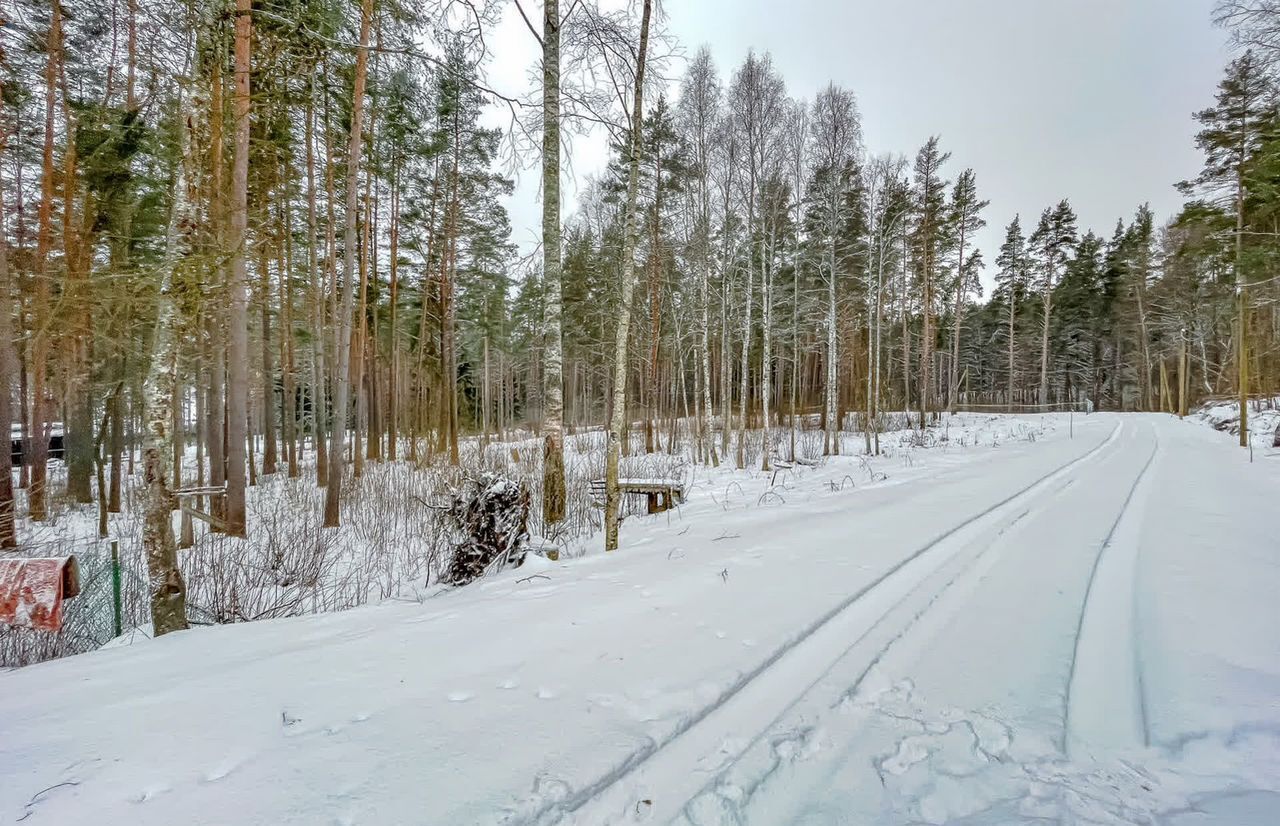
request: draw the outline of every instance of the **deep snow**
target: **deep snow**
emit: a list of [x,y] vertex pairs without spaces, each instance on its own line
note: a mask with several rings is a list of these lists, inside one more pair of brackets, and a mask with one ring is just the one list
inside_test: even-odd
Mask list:
[[850,456],[780,474],[703,473],[678,511],[627,520],[619,553],[525,567],[419,603],[392,603],[337,614],[201,629],[0,674],[0,817],[29,823],[602,823],[635,821],[713,823],[1274,823],[1280,799],[1280,547],[1273,521],[1280,459],[1249,456],[1208,427],[1164,416],[967,417],[938,447],[872,463]]

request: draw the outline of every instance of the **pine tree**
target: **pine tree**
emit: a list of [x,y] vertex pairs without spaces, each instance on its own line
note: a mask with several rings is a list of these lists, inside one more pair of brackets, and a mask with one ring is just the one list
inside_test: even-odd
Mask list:
[[1011,411],[1015,399],[1016,367],[1015,357],[1017,340],[1016,321],[1020,305],[1029,286],[1029,264],[1025,238],[1021,229],[1019,216],[1015,216],[1006,229],[1005,239],[1000,249],[996,262],[998,270],[995,278],[999,293],[1007,304],[1007,346],[1008,350],[1006,403]]
[[952,192],[949,208],[950,234],[955,238],[956,264],[953,317],[951,374],[948,389],[948,409],[954,411],[961,380],[960,366],[961,334],[968,294],[982,291],[978,275],[982,263],[980,250],[969,256],[968,248],[979,231],[987,225],[981,214],[990,201],[978,199],[975,172],[967,168],[958,177]]
[[1179,184],[1185,193],[1204,192],[1215,201],[1230,202],[1235,224],[1234,278],[1237,292],[1236,350],[1237,384],[1240,416],[1239,437],[1241,447],[1248,446],[1248,416],[1247,403],[1249,390],[1247,305],[1247,286],[1250,278],[1244,257],[1247,190],[1246,170],[1249,162],[1274,131],[1277,114],[1274,86],[1251,51],[1230,63],[1218,90],[1215,106],[1197,113],[1195,117],[1202,127],[1195,141],[1206,157],[1205,167],[1196,179]]
[[1066,263],[1076,244],[1076,217],[1068,202],[1064,199],[1054,208],[1044,210],[1036,229],[1029,238],[1029,245],[1040,287],[1043,313],[1041,323],[1041,364],[1039,388],[1039,404],[1048,405],[1049,398],[1050,332],[1051,328],[1054,290],[1062,276]]
[[933,408],[933,386],[932,363],[935,340],[934,319],[937,286],[939,277],[939,254],[946,232],[946,190],[948,182],[941,177],[941,167],[950,159],[950,153],[940,151],[940,137],[932,136],[917,154],[914,167],[916,224],[914,234],[914,251],[920,288],[922,323],[920,369],[920,392],[919,425],[922,430],[926,427],[926,417]]

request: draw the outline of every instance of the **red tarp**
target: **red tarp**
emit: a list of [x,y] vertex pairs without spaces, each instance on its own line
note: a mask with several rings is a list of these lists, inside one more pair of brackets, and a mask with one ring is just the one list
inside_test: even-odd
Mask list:
[[56,632],[62,624],[62,603],[64,599],[74,597],[79,593],[78,570],[74,556],[55,558],[0,558],[0,624]]

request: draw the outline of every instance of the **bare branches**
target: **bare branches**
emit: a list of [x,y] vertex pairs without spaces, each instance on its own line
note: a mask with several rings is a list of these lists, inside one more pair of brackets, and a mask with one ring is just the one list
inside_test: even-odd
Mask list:
[[530,33],[541,47],[544,45],[543,40],[533,25],[519,0],[513,0],[515,6]]

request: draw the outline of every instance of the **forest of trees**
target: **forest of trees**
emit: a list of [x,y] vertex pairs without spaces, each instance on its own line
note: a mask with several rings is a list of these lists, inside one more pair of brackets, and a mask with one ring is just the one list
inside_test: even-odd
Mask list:
[[[820,428],[827,453],[839,451],[838,429],[856,427],[874,452],[883,412],[910,410],[917,427],[961,406],[1016,410],[1090,402],[1099,409],[1182,412],[1204,396],[1280,392],[1280,3],[1234,0],[1217,11],[1241,47],[1197,121],[1205,166],[1180,185],[1188,200],[1179,215],[1159,216],[1140,203],[1112,227],[1083,228],[1066,198],[1025,215],[991,215],[979,177],[933,136],[907,155],[868,153],[854,90],[833,84],[799,97],[764,52],[723,67],[706,47],[677,62],[652,0],[601,8],[592,0],[401,3],[397,0],[81,0],[7,0],[0,7],[0,380],[0,417],[25,444],[21,467],[0,471],[0,546],[16,545],[15,519],[45,520],[51,494],[120,511],[123,476],[142,472],[147,490],[147,557],[158,633],[182,625],[182,586],[170,518],[175,488],[225,486],[215,514],[230,535],[246,535],[245,490],[265,474],[311,475],[326,490],[324,524],[339,525],[343,481],[375,462],[459,461],[459,441],[534,431],[543,446],[542,514],[549,523],[563,517],[565,432],[606,425],[611,433],[605,469],[613,483],[629,431],[642,429],[644,451],[673,451],[683,420],[701,462],[746,464],[746,432],[764,430],[763,465],[794,454],[796,428]],[[487,36],[500,14],[519,14],[543,57],[534,98],[511,96],[486,75]],[[561,130],[608,134],[613,160],[562,214]],[[521,258],[504,204],[517,174],[541,168],[542,244],[535,257]],[[65,490],[51,490],[47,449],[54,422],[65,428]],[[1007,228],[988,261],[974,240],[988,221]],[[609,485],[605,543],[617,545],[618,492]]]

